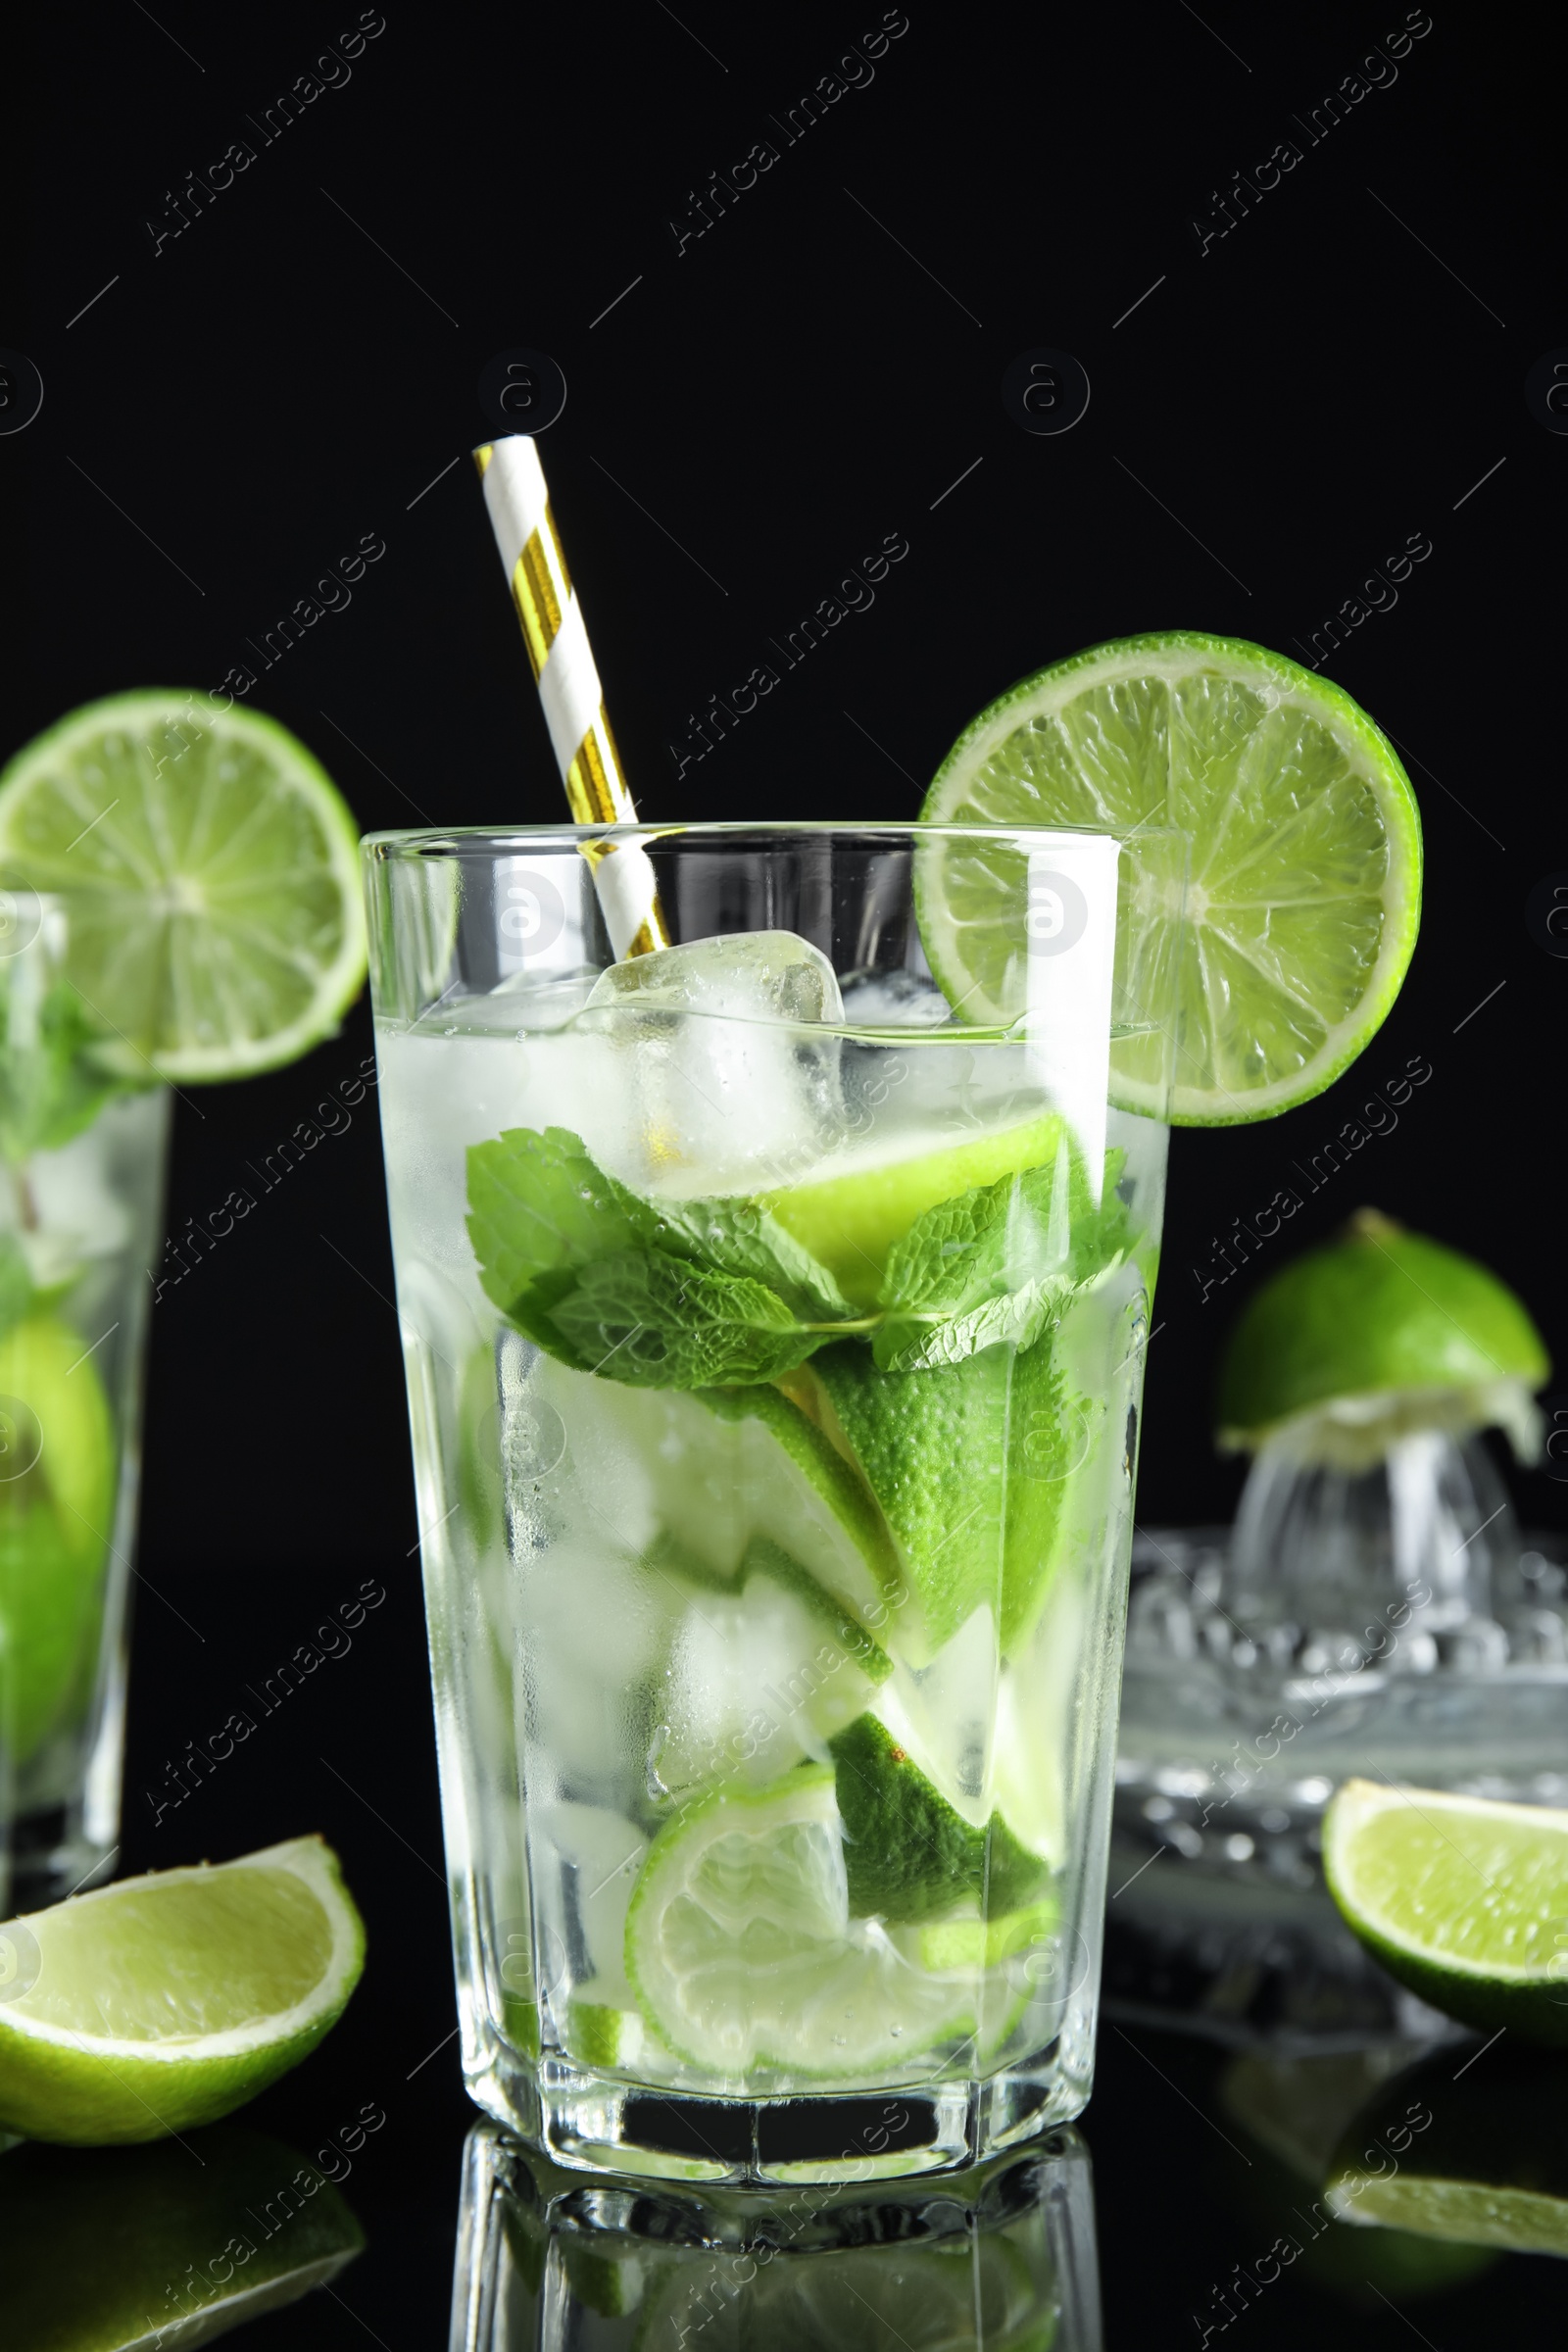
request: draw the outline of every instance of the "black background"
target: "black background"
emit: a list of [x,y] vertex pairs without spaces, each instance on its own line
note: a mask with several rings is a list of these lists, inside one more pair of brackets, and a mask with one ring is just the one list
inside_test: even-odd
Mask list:
[[[0,148],[8,246],[0,338],[42,371],[42,412],[0,449],[8,616],[0,750],[90,697],[147,683],[218,687],[234,663],[334,772],[364,826],[553,819],[561,792],[469,462],[485,362],[516,345],[551,353],[569,388],[542,454],[642,814],[912,817],[925,780],[966,718],[1018,675],[1099,638],[1174,625],[1245,635],[1293,655],[1413,534],[1433,551],[1324,664],[1405,748],[1427,833],[1424,931],[1402,998],[1360,1064],[1318,1102],[1254,1129],[1176,1136],[1139,1507],[1155,1524],[1227,1515],[1240,1474],[1212,1455],[1206,1415],[1217,1348],[1246,1282],[1200,1291],[1214,1237],[1252,1212],[1412,1057],[1432,1070],[1389,1133],[1311,1198],[1262,1267],[1369,1201],[1484,1257],[1524,1294],[1556,1352],[1568,1346],[1557,1212],[1562,1003],[1568,972],[1526,928],[1531,890],[1563,866],[1559,538],[1567,446],[1527,410],[1526,372],[1568,339],[1561,288],[1560,34],[1443,0],[1389,80],[1315,144],[1300,122],[1406,11],[1160,5],[1086,15],[912,5],[870,78],[791,145],[774,123],[881,10],[448,9],[393,0],[348,78],[269,142],[254,122],[359,13],[115,3],[17,29]],[[371,1973],[330,2050],[258,2113],[305,2140],[368,2098],[390,2124],[362,2168],[379,2250],[344,2289],[388,2345],[440,2341],[463,2114],[451,2048],[404,2081],[451,2024],[415,1520],[372,1096],[154,1313],[123,1866],[178,1863],[319,1826],[338,1843],[370,1921]],[[367,1007],[296,1068],[177,1104],[169,1227],[206,1213],[370,1053]],[[366,1578],[387,1591],[354,1642],[204,1788],[155,1829],[145,1789]],[[890,531],[910,545],[875,595],[703,761],[676,772],[689,713],[734,683]],[[1161,2092],[1139,2156],[1135,2062],[1116,2052],[1085,2129],[1129,2196],[1183,2200],[1182,2106]],[[1039,345],[1076,355],[1093,396],[1070,433],[1025,434],[1002,405],[1008,363]],[[367,533],[386,541],[351,599],[266,670],[254,646]],[[1113,2343],[1190,2319],[1168,2262],[1107,2265]],[[679,253],[695,191],[765,137],[780,160]],[[1302,160],[1224,236],[1213,194],[1289,137]],[[256,160],[177,234],[170,198],[238,139]],[[1562,1526],[1565,1490],[1536,1472],[1515,1482],[1527,1520]],[[365,2338],[318,2299],[311,2342]],[[1356,2340],[1404,2340],[1383,2315],[1335,2321]]]

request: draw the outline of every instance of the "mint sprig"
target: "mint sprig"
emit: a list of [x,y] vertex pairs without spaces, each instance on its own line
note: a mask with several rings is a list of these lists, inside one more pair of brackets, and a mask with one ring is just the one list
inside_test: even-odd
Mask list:
[[1105,1206],[1096,1211],[1064,1147],[1057,1163],[1012,1175],[939,1204],[921,1215],[889,1255],[876,1312],[858,1316],[829,1272],[760,1204],[748,1199],[645,1200],[600,1168],[571,1131],[515,1129],[468,1151],[468,1229],[486,1294],[523,1336],[569,1366],[635,1385],[688,1389],[754,1385],[782,1378],[832,1340],[870,1339],[879,1368],[906,1372],[955,1365],[995,1345],[1028,1348],[1060,1316],[1075,1291],[1121,1260],[1131,1247],[1131,1223],[1112,1191],[1122,1155],[1107,1158]]
[[1093,1209],[1080,1171],[1069,1163],[1065,1143],[1056,1162],[1031,1168],[937,1204],[922,1214],[889,1253],[879,1299],[885,1318],[872,1336],[873,1353],[879,1369],[907,1372],[956,1364],[985,1348],[1004,1344],[1026,1349],[1058,1320],[1075,1293],[1121,1262],[1134,1238],[1126,1208],[1113,1190],[1126,1154],[1107,1154],[1102,1207]]

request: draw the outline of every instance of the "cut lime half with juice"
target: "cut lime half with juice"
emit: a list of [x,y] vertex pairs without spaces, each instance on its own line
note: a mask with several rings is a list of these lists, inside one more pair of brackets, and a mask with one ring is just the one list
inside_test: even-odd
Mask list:
[[[992,842],[932,833],[917,851],[914,887],[921,936],[934,975],[965,1024],[1010,1023],[1026,1008],[1018,907],[1025,894],[1026,849],[1006,840],[1007,828],[1075,828],[1117,834],[1124,842],[1115,998],[1127,1031],[1112,1044],[1112,1092],[1123,1107],[1166,1115],[1166,1044],[1137,1009],[1176,1002],[1175,1061],[1168,1115],[1176,1124],[1218,1125],[1270,1117],[1322,1092],[1357,1055],[1389,1012],[1410,959],[1418,927],[1422,856],[1416,800],[1394,747],[1345,692],[1293,662],[1241,640],[1175,631],[1102,644],[1023,680],[966,727],[937,772],[921,814],[930,825],[998,827]],[[1191,844],[1185,890],[1172,858],[1172,828]]]
[[291,1061],[332,1031],[363,984],[367,958],[355,821],[324,770],[297,738],[263,714],[177,690],[149,689],[109,698],[74,712],[17,753],[0,776],[0,874],[8,886],[69,896],[68,974],[101,1039],[98,1056],[121,1076],[183,1084],[242,1077]]

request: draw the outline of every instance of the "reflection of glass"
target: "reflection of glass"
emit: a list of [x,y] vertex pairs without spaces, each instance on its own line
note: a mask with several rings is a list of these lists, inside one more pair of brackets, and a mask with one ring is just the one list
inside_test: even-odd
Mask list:
[[364,2235],[345,2198],[319,2168],[284,2144],[245,2128],[223,2124],[202,2131],[196,2139],[103,2151],[27,2144],[0,2159],[0,2335],[8,2346],[74,2352],[205,2342],[251,2318],[287,2304],[334,2278],[364,2248]]
[[170,1098],[109,1075],[96,1056],[93,1028],[61,970],[70,905],[0,891],[0,1615],[8,1635],[15,1873],[8,1908],[39,1908],[86,1880],[106,1861],[118,1835],[124,1698],[125,1619],[137,1495],[144,1332],[163,1190]]
[[[986,872],[960,905],[907,831],[702,826],[645,838],[675,947],[612,964],[581,835],[380,836],[368,845],[380,1093],[421,1526],[468,2083],[490,2112],[567,2160],[700,2179],[836,2179],[864,2158],[895,2177],[1005,2147],[1082,2108],[1092,2069],[1110,1759],[1150,1273],[1160,1227],[1166,1135],[1160,1109],[1166,1043],[1141,1004],[1114,840],[1095,834],[962,837]],[[1005,1024],[961,1026],[925,961],[956,926],[986,925]]]
[[796,2187],[777,2199],[754,2191],[706,2193],[701,2208],[664,2184],[623,2189],[584,2185],[581,2175],[561,2172],[487,2122],[468,2135],[454,2284],[451,2352],[641,2352],[642,2347],[700,2345],[708,2352],[1100,2352],[1102,2333],[1089,2150],[1070,2127],[1048,2135],[1027,2153],[937,2180],[836,2189]]

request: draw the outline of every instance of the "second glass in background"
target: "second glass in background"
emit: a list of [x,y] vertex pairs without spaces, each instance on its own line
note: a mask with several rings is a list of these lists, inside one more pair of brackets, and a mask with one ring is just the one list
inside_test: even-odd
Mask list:
[[96,1057],[94,1029],[64,974],[69,902],[0,891],[0,1696],[10,1713],[4,1764],[13,1813],[8,1892],[0,1852],[0,1913],[37,1909],[89,1881],[109,1864],[119,1834],[125,1687],[127,1603],[135,1534],[149,1273],[160,1243],[170,1108],[166,1088],[139,1088],[110,1074]]

